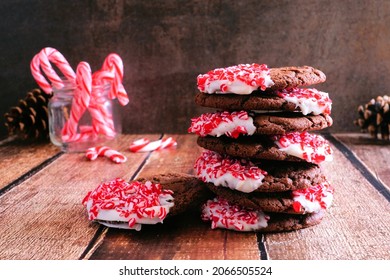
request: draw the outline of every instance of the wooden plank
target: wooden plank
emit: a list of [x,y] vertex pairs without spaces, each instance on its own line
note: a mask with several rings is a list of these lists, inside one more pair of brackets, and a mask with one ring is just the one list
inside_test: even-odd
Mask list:
[[346,145],[368,168],[373,174],[373,175],[390,189],[390,141],[387,140],[373,139],[367,134],[356,133],[354,134],[336,134],[335,137]]
[[0,191],[11,184],[16,180],[28,173],[34,168],[35,168],[59,153],[60,153],[60,149],[48,142],[32,143],[21,142],[15,140],[13,141],[2,141],[0,145]]
[[356,260],[365,259],[390,259],[390,204],[385,197],[374,188],[342,153],[333,147],[335,151],[334,162],[322,164],[324,171],[329,180],[335,188],[335,196],[334,203],[322,223],[314,227],[288,233],[266,234],[266,246],[269,253],[270,259],[352,259]]
[[[259,259],[259,253],[256,234],[221,230],[210,230],[210,224],[201,222],[199,213],[188,213],[179,217],[168,219],[162,224],[150,226],[144,226],[140,232],[109,229],[103,242],[92,255],[90,259],[192,259]],[[145,177],[168,172],[181,172],[193,174],[193,166],[202,149],[196,145],[196,137],[192,135],[172,135],[178,142],[178,148],[153,152],[146,165],[138,177]]]
[[[86,159],[84,155],[79,153],[65,154],[33,176],[0,197],[0,219],[2,223],[0,230],[0,259],[78,259],[83,253],[99,227],[96,223],[88,222],[86,210],[81,202],[87,192],[93,189],[102,181],[108,180],[119,177],[129,180],[133,174],[146,158],[148,154],[132,153],[128,150],[130,142],[145,135],[122,136],[112,144],[112,148],[122,152],[128,157],[128,162],[121,164],[116,164],[103,157],[92,162]],[[155,140],[160,137],[158,135],[154,135]]]

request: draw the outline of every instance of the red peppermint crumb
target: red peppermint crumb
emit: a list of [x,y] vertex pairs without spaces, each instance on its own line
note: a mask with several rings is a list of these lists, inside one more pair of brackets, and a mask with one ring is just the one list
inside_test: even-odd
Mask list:
[[[126,218],[132,214],[136,214],[138,218],[145,217],[153,218],[157,216],[161,219],[165,218],[167,214],[166,209],[162,207],[160,202],[161,196],[171,195],[174,193],[169,190],[164,190],[160,184],[156,184],[149,182],[144,183],[138,182],[129,183],[119,178],[118,178],[111,181],[102,183],[94,190],[88,193],[83,200],[82,202],[85,206],[89,200],[92,200],[92,204],[89,215],[90,220],[96,219],[100,210],[115,210],[122,216]],[[129,221],[129,226],[132,227],[137,222],[133,217]]]
[[234,130],[226,133],[228,137],[236,139],[237,138],[242,134],[243,135],[247,134],[248,133],[245,127],[241,126],[237,126]]
[[[306,161],[315,163],[319,163],[325,160],[326,156],[331,155],[333,152],[328,142],[321,136],[313,134],[306,132],[293,132],[283,135],[279,135],[273,136],[273,140],[279,143],[281,148],[286,148],[293,144],[300,144],[303,153],[303,157]],[[309,155],[305,149],[307,147],[311,147],[313,150]],[[323,149],[323,151],[320,150]]]
[[[329,193],[333,195],[334,191],[333,187],[327,182],[325,182],[318,185],[308,188],[296,190],[292,191],[293,197],[304,196],[305,199],[311,202],[313,202],[317,201],[320,205],[322,209],[326,209],[328,207],[325,202],[324,199]],[[293,205],[293,208],[295,212],[301,212],[302,210],[301,204],[299,202],[295,201]]]
[[[241,120],[248,120],[249,116],[246,111],[242,111],[232,112],[225,111],[221,112],[211,113],[206,113],[196,118],[191,118],[191,125],[188,130],[188,133],[194,133],[200,136],[205,136],[210,134],[217,127],[222,124],[229,124],[233,122],[234,118],[237,118]],[[241,126],[237,126],[233,131],[225,133],[226,135],[233,138],[237,138],[240,134],[244,135],[248,133],[245,127]]]
[[275,93],[279,96],[283,98],[286,97],[295,97],[299,99],[311,99],[312,101],[317,103],[319,107],[324,107],[324,112],[322,113],[330,115],[331,111],[331,107],[332,101],[328,96],[328,95],[315,89],[305,88],[288,88],[290,89],[277,90]]
[[242,158],[238,159],[232,158],[226,155],[221,155],[215,152],[211,151],[204,151],[201,155],[196,161],[194,167],[197,175],[202,181],[207,182],[208,180],[204,174],[205,173],[211,178],[218,178],[228,173],[234,177],[240,180],[253,179],[258,180],[263,178],[263,176],[267,175],[267,172],[261,169],[254,164],[250,161]]
[[[218,68],[210,71],[205,74],[198,75],[197,80],[198,89],[203,92],[205,92],[206,88],[211,82],[216,81],[221,81],[232,82],[238,80],[250,86],[255,86],[261,90],[265,90],[266,88],[264,76],[265,72],[268,76],[269,70],[266,64],[258,64],[254,63],[252,64],[241,64],[224,68]],[[227,92],[227,85],[223,83],[220,87],[220,92]]]
[[292,206],[294,211],[298,213],[302,212],[302,206],[300,202],[296,201],[294,201]]

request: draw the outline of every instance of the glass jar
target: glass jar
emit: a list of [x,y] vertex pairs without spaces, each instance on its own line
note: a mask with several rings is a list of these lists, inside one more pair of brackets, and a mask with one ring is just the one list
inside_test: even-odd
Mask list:
[[117,100],[108,99],[108,94],[111,88],[111,84],[93,86],[89,105],[87,109],[79,108],[80,101],[75,98],[78,89],[75,84],[69,81],[64,81],[64,86],[61,90],[53,88],[53,95],[48,104],[49,132],[51,142],[66,152],[84,152],[89,148],[98,145],[108,144],[111,141],[122,131],[119,107]]

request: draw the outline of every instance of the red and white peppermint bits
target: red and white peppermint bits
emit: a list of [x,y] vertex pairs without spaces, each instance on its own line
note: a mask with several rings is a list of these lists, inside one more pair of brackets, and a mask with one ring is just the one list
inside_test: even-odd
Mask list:
[[198,75],[197,80],[198,89],[202,92],[211,93],[222,93],[245,94],[249,94],[255,90],[261,89],[263,91],[274,84],[270,77],[269,70],[267,66],[268,65],[252,63],[253,64],[241,64],[224,68],[219,68],[212,70],[205,74]]
[[203,137],[208,135],[213,136],[219,137],[223,135],[233,138],[237,138],[241,135],[251,135],[255,133],[256,129],[253,122],[253,118],[245,111],[241,111],[233,112],[224,111],[222,112],[210,113],[206,113],[196,118],[191,118],[191,125],[188,130],[188,133],[194,133],[198,135]]
[[299,108],[304,115],[311,114],[317,115],[321,114],[325,114],[330,115],[332,105],[332,101],[329,97],[328,93],[324,92],[311,88],[291,88],[289,89],[279,90],[275,92],[279,97],[281,97],[287,101],[295,104],[297,108]]
[[86,195],[82,202],[87,208],[89,218],[110,227],[114,227],[141,230],[141,224],[155,224],[163,221],[169,212],[169,210],[173,205],[173,192],[169,190],[164,190],[160,184],[155,184],[149,181],[144,183],[138,182],[127,183],[123,179],[117,178],[117,179],[100,184],[97,188]]
[[326,210],[331,206],[333,199],[334,188],[327,182],[325,182],[318,185],[309,188],[296,190],[292,192],[294,202],[293,207],[294,211],[298,213],[316,213],[322,209]]
[[283,135],[279,135],[273,136],[273,140],[280,150],[290,155],[303,159],[308,162],[318,164],[324,161],[333,161],[333,152],[328,142],[321,136],[313,134],[306,132],[293,132]]
[[119,152],[106,146],[100,146],[96,147],[92,147],[86,150],[86,156],[90,161],[94,160],[99,156],[104,156],[108,158],[115,163],[123,163],[127,161],[127,157],[122,154]]
[[230,204],[227,200],[220,198],[216,198],[213,200],[208,200],[202,207],[202,212],[201,216],[202,220],[207,221],[211,221],[211,229],[222,228],[234,230],[239,231],[255,231],[267,227],[268,225],[269,216],[265,215],[261,210],[254,210],[246,209],[238,205]]
[[196,161],[194,168],[198,178],[207,183],[211,182],[216,186],[220,186],[227,187],[231,189],[247,193],[252,192],[260,187],[267,172],[261,169],[251,162],[244,159],[237,159],[211,151],[204,151]]
[[151,142],[148,138],[144,138],[138,139],[131,143],[130,148],[129,146],[130,151],[135,153],[138,152],[146,152],[157,151],[168,148],[172,147],[177,146],[177,144],[176,140],[171,137],[167,137],[169,138],[165,138]]

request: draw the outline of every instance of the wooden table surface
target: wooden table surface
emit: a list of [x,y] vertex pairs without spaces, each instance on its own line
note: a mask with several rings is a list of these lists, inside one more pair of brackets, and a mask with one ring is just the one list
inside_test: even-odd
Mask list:
[[193,163],[202,150],[196,144],[196,137],[192,135],[172,135],[178,142],[177,148],[147,153],[131,153],[127,148],[133,140],[143,137],[158,139],[164,135],[122,135],[111,146],[128,156],[127,163],[115,164],[105,157],[91,162],[87,160],[82,153],[63,153],[50,143],[25,145],[8,139],[0,142],[0,237],[0,259],[56,259],[117,259],[182,259],[192,260],[201,259],[252,259],[297,259],[301,260],[320,259],[386,259],[390,259],[390,142],[375,141],[362,134],[326,134],[334,150],[334,162],[322,164],[325,173],[335,188],[334,204],[320,225],[298,231],[272,234],[246,233],[222,230],[211,230],[209,223],[201,222],[198,213],[188,213],[179,217],[168,219],[162,224],[143,227],[141,231],[110,229],[88,220],[86,211],[81,202],[86,193],[98,186],[100,182],[120,177],[128,180],[166,172],[178,172],[193,173]]

